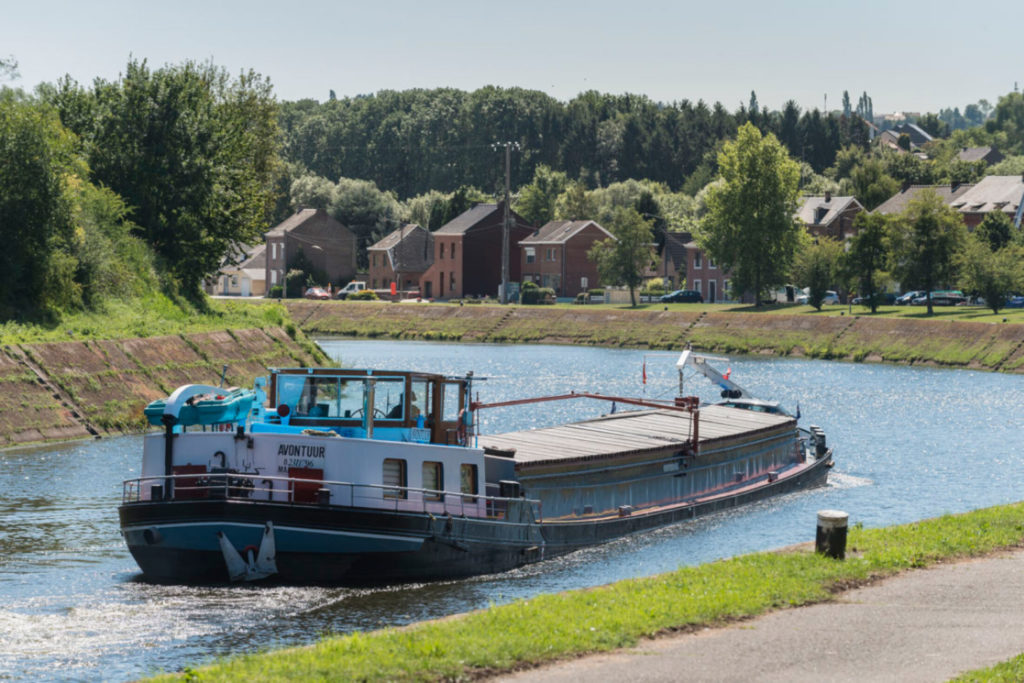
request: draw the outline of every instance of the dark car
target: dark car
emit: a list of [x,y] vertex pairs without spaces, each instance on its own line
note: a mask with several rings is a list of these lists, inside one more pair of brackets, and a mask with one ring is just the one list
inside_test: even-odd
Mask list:
[[703,298],[700,292],[695,290],[677,290],[660,297],[660,301],[664,303],[703,303]]
[[1011,296],[1007,298],[1004,308],[1024,308],[1024,296]]
[[926,295],[926,291],[914,290],[913,291],[907,292],[897,297],[894,303],[897,305],[911,305],[912,301],[915,299]]

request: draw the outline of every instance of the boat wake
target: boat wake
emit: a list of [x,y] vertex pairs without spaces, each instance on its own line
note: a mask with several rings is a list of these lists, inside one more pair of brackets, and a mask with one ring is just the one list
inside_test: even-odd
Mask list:
[[833,471],[829,474],[828,485],[829,488],[840,489],[847,489],[873,485],[875,482],[871,479]]

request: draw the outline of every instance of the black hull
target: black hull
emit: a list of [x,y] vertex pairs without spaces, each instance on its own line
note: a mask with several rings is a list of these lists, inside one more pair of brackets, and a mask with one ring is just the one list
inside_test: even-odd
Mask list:
[[[222,528],[235,544],[252,543],[264,523],[272,522],[278,537],[277,574],[272,580],[288,583],[363,585],[450,579],[504,571],[633,534],[681,522],[770,497],[825,484],[832,459],[828,455],[791,476],[726,493],[701,502],[676,505],[614,518],[524,523],[380,510],[233,500],[211,500],[131,503],[119,507],[120,521],[128,546],[148,581],[174,583],[221,583],[228,580],[224,557],[209,539]],[[368,538],[385,547],[348,552],[328,547],[335,538],[341,544]],[[195,543],[187,547],[166,542],[164,536],[182,528],[193,529]],[[319,546],[305,538],[314,533],[327,540]]]

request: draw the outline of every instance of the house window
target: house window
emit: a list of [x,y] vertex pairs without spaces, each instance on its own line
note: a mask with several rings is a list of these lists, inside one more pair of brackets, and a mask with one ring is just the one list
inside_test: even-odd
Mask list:
[[556,260],[556,248],[548,248],[546,251],[546,260],[552,262]]
[[727,300],[730,299],[730,282],[728,279],[724,279],[722,283],[722,297]]
[[702,268],[702,252],[698,250],[694,252],[693,267],[696,269]]
[[702,281],[699,279],[695,279],[693,282],[693,289],[698,292],[703,293],[702,290]]
[[444,260],[445,256],[445,243],[441,242],[439,246],[440,251],[439,258]]
[[531,264],[535,263],[536,255],[536,249],[533,247],[525,247],[525,261],[527,264]]
[[449,292],[454,291],[455,287],[455,273],[451,271],[449,278]]
[[472,464],[460,464],[460,491],[464,494],[472,494],[463,496],[464,502],[476,502],[472,495],[478,494],[478,483],[477,466]]
[[442,463],[438,462],[423,462],[422,467],[422,488],[428,490],[424,494],[424,500],[430,500],[437,501],[442,499],[443,494],[439,492],[443,490],[443,474]]
[[377,261],[376,257],[377,255],[375,252],[371,254],[371,265],[375,267],[377,265]]
[[271,257],[272,261],[277,259],[277,244],[278,243],[275,242],[271,243],[272,250]]
[[456,255],[456,245],[454,242],[451,246],[450,253],[451,258],[454,259]]
[[272,270],[270,274],[271,274],[271,285],[275,285],[277,282],[277,272],[276,270]]
[[708,268],[711,269],[716,269],[717,267],[715,263],[714,259],[709,256],[708,259]]
[[395,487],[397,488],[384,489],[383,498],[399,499],[403,499],[407,498],[407,480],[406,461],[402,459],[387,458],[383,462],[382,482],[385,486]]
[[232,275],[231,278],[231,286],[233,287],[237,287],[238,285],[238,276],[236,275]]

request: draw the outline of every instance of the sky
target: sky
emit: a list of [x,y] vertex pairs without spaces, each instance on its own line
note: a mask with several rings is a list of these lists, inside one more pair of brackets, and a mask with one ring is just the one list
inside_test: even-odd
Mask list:
[[522,0],[513,4],[478,1],[320,0],[267,1],[209,0],[95,0],[91,2],[0,0],[0,56],[18,60],[20,77],[11,84],[28,89],[68,74],[82,84],[118,78],[130,58],[146,59],[151,66],[209,60],[233,73],[251,69],[269,77],[279,100],[327,99],[332,89],[340,98],[390,89],[453,87],[469,91],[487,85],[536,89],[565,102],[583,91],[644,94],[656,101],[719,101],[732,111],[755,90],[760,105],[779,110],[791,98],[804,109],[841,106],[842,92],[847,89],[855,106],[862,91],[871,96],[875,114],[900,111],[927,112],[997,98],[1024,84],[1023,2],[1018,0],[959,2],[936,0],[923,4],[834,0],[710,0],[692,1]]

